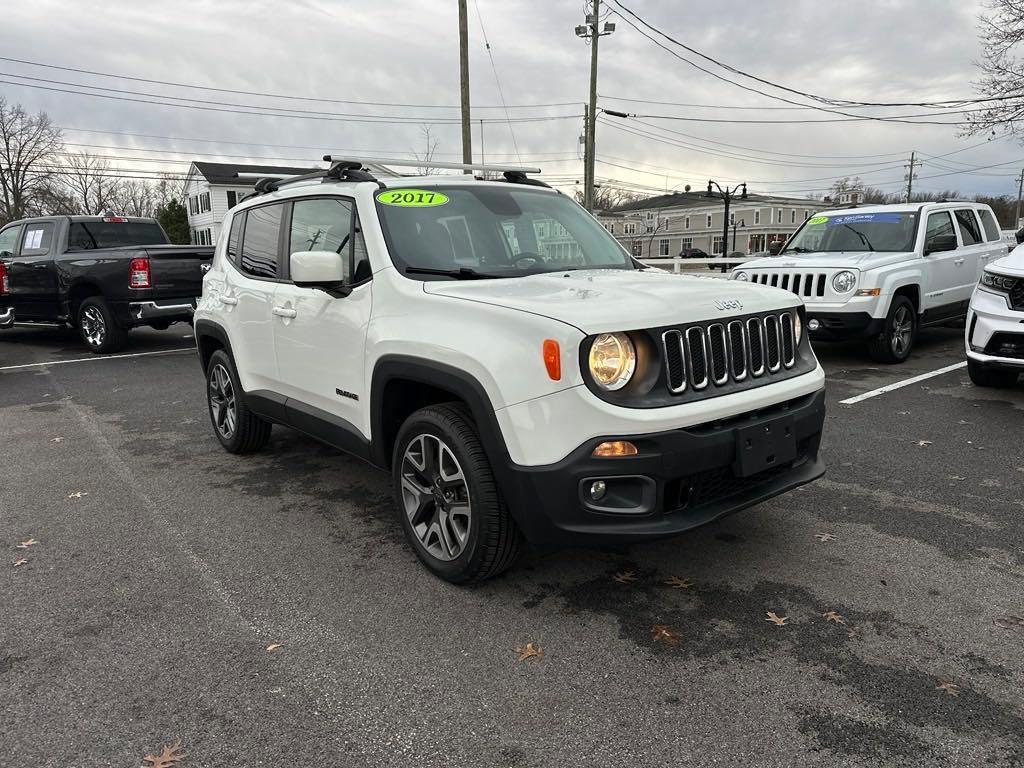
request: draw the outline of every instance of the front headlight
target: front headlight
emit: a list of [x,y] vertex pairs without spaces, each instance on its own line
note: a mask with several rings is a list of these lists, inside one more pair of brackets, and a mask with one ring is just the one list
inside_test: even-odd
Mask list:
[[843,271],[838,273],[833,277],[832,286],[837,293],[846,293],[852,290],[856,284],[857,279],[855,274],[850,271]]
[[733,273],[732,279],[736,280],[745,281],[749,281],[750,277],[748,273],[741,271]]
[[799,313],[794,313],[794,332],[797,346],[799,344],[802,338],[803,326],[802,321]]
[[1013,289],[1018,279],[1012,277],[1008,277],[985,271],[984,270],[981,280],[981,285],[996,291],[1007,293]]
[[636,368],[636,352],[633,344],[626,334],[621,333],[599,334],[591,344],[588,359],[590,372],[595,382],[603,389],[610,391],[619,390],[629,382]]

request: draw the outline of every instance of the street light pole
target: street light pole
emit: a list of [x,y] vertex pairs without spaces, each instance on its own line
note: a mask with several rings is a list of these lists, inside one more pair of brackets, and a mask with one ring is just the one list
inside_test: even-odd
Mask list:
[[597,103],[598,42],[600,37],[610,34],[616,29],[614,23],[604,23],[603,30],[599,28],[600,16],[600,0],[591,0],[591,12],[585,17],[586,24],[576,26],[575,33],[578,37],[589,40],[591,47],[591,57],[588,106],[586,113],[585,129],[584,176],[584,207],[592,213],[594,206],[595,164],[595,147]]
[[[722,245],[722,254],[723,260],[726,256],[726,251],[728,244],[728,238],[730,222],[729,219],[729,213],[732,200],[738,191],[742,191],[738,199],[747,199],[747,186],[745,182],[737,185],[731,189],[727,185],[724,189],[716,182],[709,180],[705,197],[712,198],[716,196],[713,191],[713,188],[717,189],[724,202],[724,211]],[[723,261],[721,269],[722,273],[725,273],[727,264]]]

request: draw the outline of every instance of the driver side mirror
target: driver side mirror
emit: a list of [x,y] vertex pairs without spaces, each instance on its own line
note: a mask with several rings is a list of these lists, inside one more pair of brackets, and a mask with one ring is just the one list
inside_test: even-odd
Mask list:
[[333,296],[345,296],[351,292],[345,283],[345,264],[343,255],[329,251],[299,251],[291,254],[289,259],[291,280],[299,287],[322,289]]
[[778,255],[781,251],[785,244],[785,241],[774,241],[769,244],[768,248],[768,252],[773,256]]
[[925,242],[924,256],[926,256],[932,253],[953,251],[958,248],[957,238],[955,234],[945,234],[934,236]]

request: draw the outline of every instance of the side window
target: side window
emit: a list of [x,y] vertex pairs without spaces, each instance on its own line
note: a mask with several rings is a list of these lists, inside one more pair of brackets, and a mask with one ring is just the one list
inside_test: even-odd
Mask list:
[[978,223],[973,211],[969,209],[959,209],[955,211],[956,220],[965,246],[977,244],[982,241]]
[[999,226],[992,212],[986,208],[979,211],[987,241],[998,241],[1002,238]]
[[50,249],[54,229],[54,225],[51,221],[44,223],[26,224],[22,246],[22,255],[35,256],[46,254]]
[[[350,201],[339,198],[317,198],[297,201],[293,203],[290,237],[290,253],[305,251],[328,251],[345,256],[343,276],[346,281],[351,278],[351,239],[353,223],[353,207]],[[247,225],[246,240],[248,240],[248,227],[252,225],[250,212],[250,224]]]
[[936,237],[954,235],[952,223],[949,213],[945,211],[930,214],[928,218],[926,236],[926,245]]
[[7,253],[8,257],[13,256],[16,251],[19,237],[22,229],[21,225],[16,225],[3,230],[0,234],[0,253]]
[[229,262],[236,266],[239,265],[238,255],[245,213],[241,212],[233,217],[226,247],[226,256]]
[[372,277],[372,271],[359,219],[356,215],[354,230],[355,234],[353,242],[353,277],[352,282],[356,284],[360,283]]
[[247,210],[243,242],[240,255],[239,266],[242,271],[254,277],[275,279],[279,277],[278,262],[278,246],[283,204],[271,204]]

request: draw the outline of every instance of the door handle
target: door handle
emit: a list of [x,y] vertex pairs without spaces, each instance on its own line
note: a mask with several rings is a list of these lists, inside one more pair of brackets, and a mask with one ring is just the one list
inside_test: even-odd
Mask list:
[[285,318],[294,318],[298,316],[296,310],[284,307],[279,307],[275,306],[272,310],[273,314]]
[[964,263],[965,259],[963,258],[959,258],[954,260],[954,264],[958,266],[959,266]]
[[234,297],[229,296],[219,295],[217,298],[220,303],[227,305],[238,305],[238,299]]

